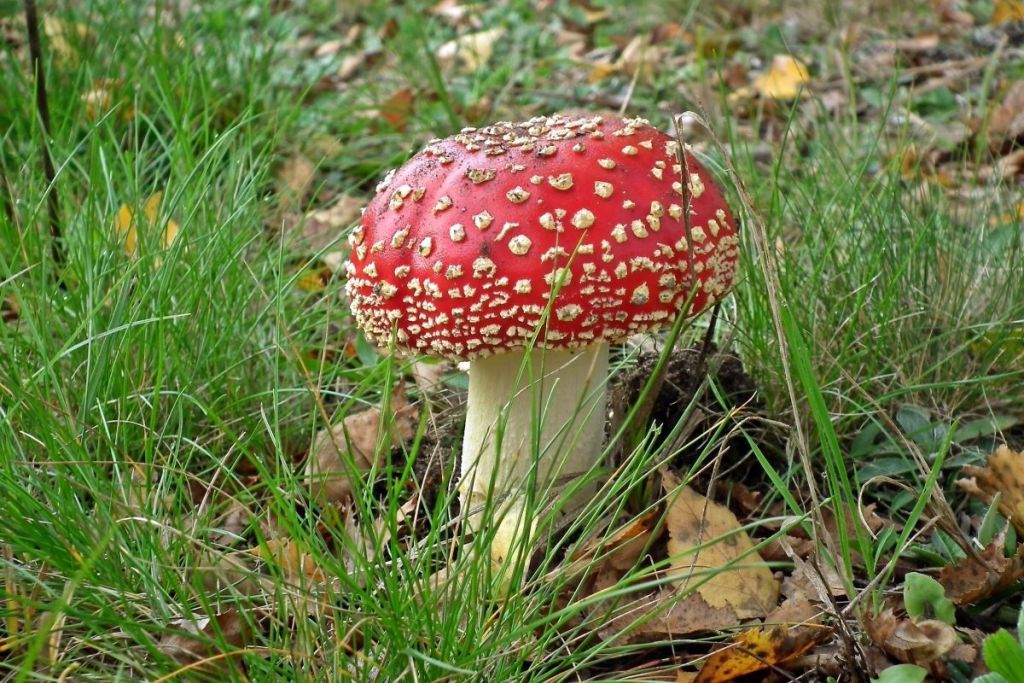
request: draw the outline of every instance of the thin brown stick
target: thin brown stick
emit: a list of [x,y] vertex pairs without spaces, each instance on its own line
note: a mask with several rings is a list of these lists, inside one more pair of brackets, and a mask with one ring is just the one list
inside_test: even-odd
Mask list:
[[[62,246],[62,234],[60,222],[59,199],[55,184],[56,174],[49,148],[51,129],[45,74],[39,30],[39,23],[35,0],[24,0],[24,7],[35,90],[35,102],[37,111],[43,130],[43,137],[40,147],[44,172],[47,183],[47,195],[52,257],[55,264],[59,266],[65,261]],[[63,282],[58,274],[58,281]]]

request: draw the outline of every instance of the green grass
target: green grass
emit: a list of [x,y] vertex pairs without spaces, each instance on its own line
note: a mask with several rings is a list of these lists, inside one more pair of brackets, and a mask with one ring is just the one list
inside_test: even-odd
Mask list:
[[[726,92],[707,86],[714,99],[697,101],[688,94],[713,81],[718,67],[712,59],[638,83],[629,109],[668,129],[670,113],[705,106],[753,202],[740,211],[746,236],[742,281],[725,308],[721,336],[744,359],[765,406],[745,413],[743,425],[716,419],[704,434],[685,435],[686,415],[645,433],[562,544],[542,543],[527,587],[494,609],[485,563],[458,548],[452,508],[456,437],[436,442],[436,424],[458,430],[458,375],[440,396],[414,395],[424,410],[417,439],[396,452],[357,489],[353,510],[320,509],[311,503],[299,462],[319,429],[380,400],[405,367],[370,350],[351,329],[338,275],[310,294],[297,281],[317,260],[280,229],[286,218],[275,173],[285,159],[300,152],[316,163],[319,175],[293,214],[341,191],[368,197],[376,178],[434,135],[448,134],[474,117],[509,118],[590,104],[599,95],[622,96],[628,73],[591,85],[558,46],[556,27],[579,16],[562,2],[545,15],[524,2],[495,3],[482,10],[481,25],[508,28],[493,67],[469,73],[437,63],[432,54],[455,30],[441,18],[390,3],[304,3],[303,11],[278,12],[268,3],[218,0],[178,15],[173,4],[152,8],[95,0],[43,8],[67,27],[82,23],[88,35],[66,29],[67,53],[48,41],[47,78],[66,261],[59,288],[46,228],[46,182],[39,159],[40,129],[24,47],[7,45],[0,80],[0,163],[0,296],[19,312],[0,328],[0,609],[0,669],[5,680],[202,680],[159,648],[163,638],[206,616],[223,614],[228,630],[209,629],[196,657],[235,650],[206,680],[243,680],[242,661],[251,680],[571,680],[596,674],[609,681],[672,666],[644,647],[595,639],[598,597],[563,600],[578,579],[561,571],[563,559],[610,521],[613,529],[657,501],[653,474],[662,463],[707,478],[724,442],[745,444],[742,477],[765,493],[757,538],[771,539],[779,514],[821,522],[808,482],[828,509],[854,508],[861,497],[878,502],[906,533],[872,536],[840,515],[836,563],[863,608],[877,606],[892,582],[892,560],[909,556],[928,566],[957,559],[953,544],[938,531],[912,539],[934,495],[951,489],[959,466],[976,460],[1023,416],[1019,351],[1024,312],[1020,221],[990,229],[989,219],[1014,212],[1015,188],[984,181],[968,206],[934,186],[923,194],[900,171],[909,133],[884,121],[907,93],[899,81],[873,84],[884,104],[858,117],[855,108],[732,116]],[[383,51],[373,77],[338,85],[330,80],[346,53],[315,59],[295,41],[336,39],[357,19],[367,24],[355,47]],[[295,540],[330,580],[313,590],[243,552],[281,536]],[[439,494],[414,506],[415,528],[396,520],[421,478],[414,459],[440,462]],[[376,105],[403,87],[414,88],[417,104],[402,131],[371,117]],[[139,256],[126,255],[112,224],[122,204],[139,210]],[[772,311],[755,238],[759,230],[777,255],[779,309]],[[115,81],[113,110],[98,119],[88,116],[81,98],[100,78]],[[823,79],[835,67],[824,50],[806,49],[780,31],[775,38],[802,55]],[[629,598],[628,586],[665,582],[646,567],[601,599]],[[628,11],[597,28],[599,45],[628,30]],[[164,195],[156,226],[142,219],[141,204],[158,190]],[[688,4],[681,14],[709,31],[722,20]],[[173,246],[162,250],[159,234],[168,217],[181,226]],[[767,161],[754,131],[777,126]],[[707,146],[710,163],[728,181],[722,151]],[[899,476],[915,493],[908,496],[875,475]],[[658,430],[683,441],[670,451],[652,437]],[[444,566],[451,581],[438,587],[427,579]],[[616,366],[620,375],[637,361],[625,351]],[[688,650],[692,641],[677,641],[657,653]],[[236,613],[252,635],[237,636]]]

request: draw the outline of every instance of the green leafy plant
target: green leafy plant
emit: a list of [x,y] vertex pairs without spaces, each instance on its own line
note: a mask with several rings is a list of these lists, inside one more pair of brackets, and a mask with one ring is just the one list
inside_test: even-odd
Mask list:
[[915,572],[906,575],[904,591],[904,604],[909,616],[916,621],[924,619],[937,619],[951,625],[955,624],[955,607],[951,600],[945,597],[945,591],[941,584],[930,576]]
[[975,678],[973,683],[1024,683],[1024,641],[1020,638],[1024,630],[1024,608],[1018,616],[1017,628],[1018,634],[1016,638],[1003,628],[986,638],[982,648],[982,652],[985,663],[991,672]]
[[872,683],[922,683],[927,675],[927,670],[919,666],[912,664],[900,664],[888,668],[882,671],[877,678],[872,679]]

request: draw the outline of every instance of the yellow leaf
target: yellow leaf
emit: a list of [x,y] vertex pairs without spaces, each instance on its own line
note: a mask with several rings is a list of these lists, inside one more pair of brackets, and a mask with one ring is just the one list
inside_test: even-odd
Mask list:
[[505,29],[501,27],[462,35],[443,44],[436,52],[436,58],[444,66],[448,66],[457,58],[468,71],[476,71],[485,65],[492,55],[495,45],[505,35]]
[[799,94],[801,85],[809,81],[809,75],[805,65],[800,60],[788,55],[776,55],[769,70],[755,79],[752,87],[763,96],[776,99],[793,99]]
[[251,554],[277,566],[285,580],[294,583],[305,583],[309,582],[322,583],[326,582],[326,575],[309,553],[305,552],[299,544],[291,539],[273,539],[266,542],[266,549],[259,546],[249,549]]
[[300,276],[295,285],[301,290],[307,292],[319,292],[324,290],[326,286],[326,279],[330,277],[330,272],[325,273],[321,270],[308,270]]
[[49,40],[50,48],[57,58],[59,62],[69,64],[77,61],[78,53],[76,46],[91,39],[93,34],[85,24],[68,22],[58,17],[48,15],[43,17],[43,31]]
[[[122,239],[125,252],[132,256],[138,256],[138,227],[134,211],[126,204],[122,204],[119,208],[114,220],[114,227],[117,234]],[[143,205],[143,215],[147,223],[151,225],[157,225],[159,216],[159,210],[162,198],[162,191],[157,191],[147,198]],[[171,246],[179,233],[179,226],[173,219],[169,218],[163,228],[163,235],[160,246],[165,249]]]
[[766,616],[777,603],[779,587],[770,569],[764,566],[764,561],[754,549],[753,543],[729,509],[706,498],[687,486],[682,486],[675,476],[665,471],[663,477],[670,504],[666,523],[669,531],[668,552],[671,563],[671,574],[680,592],[693,585],[695,591],[711,608],[730,608],[740,620]]
[[119,209],[115,217],[115,229],[123,241],[125,250],[128,254],[135,254],[137,247],[137,237],[133,213],[126,204],[122,204]]
[[[798,598],[796,610],[790,609],[792,616],[769,617],[767,624],[738,633],[725,647],[711,654],[693,683],[725,683],[741,676],[771,668],[793,661],[807,652],[823,639],[830,636],[832,630],[818,623],[818,611],[804,598]],[[789,606],[789,602],[779,609],[780,613]]]
[[162,191],[158,191],[149,196],[145,202],[143,208],[143,214],[148,222],[155,223],[158,215],[160,204],[162,200]]
[[1020,0],[995,0],[993,7],[993,11],[989,24],[996,25],[1015,22],[1024,21],[1024,1]]

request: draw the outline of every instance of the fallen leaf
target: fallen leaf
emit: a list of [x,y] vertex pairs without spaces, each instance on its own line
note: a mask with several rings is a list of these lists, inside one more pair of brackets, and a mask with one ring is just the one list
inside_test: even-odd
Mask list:
[[[598,634],[602,639],[621,645],[642,642],[657,641],[700,632],[718,631],[739,625],[735,611],[728,607],[712,607],[698,594],[683,595],[678,589],[664,588],[654,592],[642,592],[631,598],[618,597],[613,605],[602,601],[594,611],[604,620]],[[618,592],[623,590],[614,571],[605,571],[598,575],[594,586],[599,589],[592,597],[599,596],[602,590]]]
[[669,531],[668,550],[674,582],[681,591],[694,590],[713,608],[729,608],[739,620],[766,616],[777,603],[779,587],[771,571],[754,549],[754,544],[729,509],[706,498],[687,486],[683,486],[678,478],[666,470],[662,474],[669,504],[666,523]]
[[311,186],[315,177],[315,166],[307,157],[301,154],[296,154],[284,162],[279,168],[277,174],[279,201],[279,205],[282,211],[290,210],[303,200]]
[[667,48],[652,45],[651,38],[644,33],[633,38],[623,49],[615,65],[617,70],[631,77],[637,75],[641,81],[646,82],[653,78],[655,71],[653,66],[658,64],[667,52]]
[[301,274],[296,282],[296,286],[302,291],[313,293],[325,290],[332,275],[332,270],[327,267],[316,267],[307,269]]
[[505,28],[498,27],[487,30],[464,34],[441,45],[436,52],[435,56],[441,66],[446,67],[451,66],[457,59],[466,70],[473,72],[478,70],[486,64],[492,55],[496,43],[502,39],[505,34]]
[[970,494],[986,502],[991,502],[996,493],[1000,493],[999,510],[1014,526],[1019,533],[1024,533],[1024,453],[1014,452],[1003,444],[992,454],[987,457],[987,467],[965,466],[962,471],[966,477],[957,481],[957,485]]
[[300,246],[312,252],[317,252],[337,242],[342,231],[360,219],[365,200],[361,198],[342,194],[330,206],[310,212],[301,223]]
[[314,57],[319,58],[329,57],[334,55],[344,48],[347,45],[343,39],[335,39],[320,44],[314,51]]
[[663,501],[648,512],[620,527],[609,535],[603,535],[588,542],[570,558],[569,566],[556,568],[555,575],[559,577],[609,568],[622,574],[636,566],[641,554],[653,541],[652,537],[664,513]]
[[182,665],[193,665],[203,661],[201,668],[210,671],[226,672],[235,668],[239,665],[234,657],[218,657],[218,655],[244,648],[252,638],[251,630],[239,611],[232,609],[209,618],[205,617],[198,619],[182,619],[170,625],[182,632],[165,636],[158,645],[158,649]]
[[809,76],[806,66],[798,59],[789,55],[777,55],[773,58],[771,66],[767,72],[754,79],[753,86],[754,90],[762,96],[768,98],[788,100],[796,98],[800,91],[800,87],[809,81]]
[[326,582],[326,575],[311,554],[304,549],[299,543],[289,538],[267,540],[263,546],[251,547],[248,552],[256,557],[276,566],[279,570],[283,579],[289,583],[301,585],[307,585],[311,583],[322,584]]
[[21,310],[20,305],[14,295],[8,294],[0,303],[0,321],[7,323],[13,322],[19,319]]
[[87,25],[80,23],[73,23],[53,15],[45,15],[43,19],[43,31],[48,39],[50,49],[61,63],[68,64],[74,63],[78,57],[77,45],[81,44],[92,39],[94,35]]
[[1024,2],[1021,0],[996,0],[993,4],[993,10],[990,19],[990,24],[995,25],[1024,21]]
[[402,88],[394,93],[378,107],[377,112],[391,127],[400,132],[405,131],[408,121],[414,110],[414,94],[411,88]]
[[968,557],[954,564],[948,565],[940,571],[938,579],[944,588],[946,596],[959,606],[970,605],[986,598],[1014,584],[1024,576],[1024,545],[1019,545],[1016,552],[1010,559],[1005,556],[1006,527],[1000,533],[977,557]]
[[999,176],[1008,180],[1024,174],[1024,149],[1019,149],[1005,156],[998,161],[996,166]]
[[418,389],[425,394],[433,394],[440,390],[444,377],[452,371],[452,364],[446,361],[436,362],[428,362],[421,360],[416,360],[411,365],[409,370]]
[[[125,252],[132,256],[138,256],[138,225],[136,219],[135,211],[126,204],[122,204],[115,217],[114,226],[116,232],[123,242]],[[159,191],[149,196],[144,203],[142,212],[146,223],[152,226],[157,225],[159,216],[163,192]],[[173,219],[168,217],[162,229],[163,232],[159,247],[165,249],[171,246],[177,237],[179,230],[179,225]]]
[[346,416],[342,422],[331,429],[322,430],[317,435],[307,463],[305,476],[311,486],[314,499],[321,505],[344,503],[350,498],[353,488],[353,477],[382,463],[381,458],[397,445],[409,441],[415,433],[419,418],[419,408],[408,403],[403,386],[399,385],[392,394],[389,404],[390,437],[384,441],[378,451],[383,410],[377,406]]
[[765,625],[745,630],[733,637],[727,645],[711,654],[693,683],[723,683],[748,674],[774,667],[782,667],[803,655],[816,645],[831,636],[831,629],[821,624],[821,612],[802,596],[789,599],[766,618]]
[[871,640],[890,656],[900,661],[930,668],[955,647],[959,640],[953,626],[937,620],[924,620],[916,623],[909,619],[899,619],[890,608],[875,617],[865,618],[865,628]]
[[1017,80],[1009,89],[999,104],[992,113],[989,123],[989,134],[1000,139],[1008,139],[1012,140],[1024,135],[1024,80]]
[[945,23],[963,27],[974,26],[974,18],[970,13],[966,12],[959,8],[960,3],[956,0],[932,0],[931,4],[941,21]]

